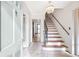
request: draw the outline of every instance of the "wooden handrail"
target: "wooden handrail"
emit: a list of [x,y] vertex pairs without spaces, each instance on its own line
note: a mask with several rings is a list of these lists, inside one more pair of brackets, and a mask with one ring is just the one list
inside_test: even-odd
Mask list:
[[44,27],[46,31],[48,31],[47,24],[46,26],[46,21],[44,19]]
[[59,24],[68,35],[69,35],[69,33],[62,25],[53,14],[51,14],[53,18],[54,16],[54,18]]
[[47,31],[48,33],[48,28],[46,22],[46,20],[44,20],[44,43],[45,45],[48,40],[47,37],[48,36]]

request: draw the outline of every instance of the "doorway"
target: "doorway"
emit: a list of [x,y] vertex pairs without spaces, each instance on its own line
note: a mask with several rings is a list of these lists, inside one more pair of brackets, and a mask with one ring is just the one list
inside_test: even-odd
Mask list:
[[32,20],[32,42],[40,42],[40,20],[34,20],[36,19]]

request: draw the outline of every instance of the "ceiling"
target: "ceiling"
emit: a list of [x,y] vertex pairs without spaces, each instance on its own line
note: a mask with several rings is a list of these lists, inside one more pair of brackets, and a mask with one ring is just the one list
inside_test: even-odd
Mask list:
[[27,1],[25,2],[31,13],[33,18],[37,19],[38,18],[39,19],[41,15],[42,17],[42,15],[45,11],[47,7],[51,4],[52,5],[57,9],[61,9],[68,5],[70,2],[68,1]]

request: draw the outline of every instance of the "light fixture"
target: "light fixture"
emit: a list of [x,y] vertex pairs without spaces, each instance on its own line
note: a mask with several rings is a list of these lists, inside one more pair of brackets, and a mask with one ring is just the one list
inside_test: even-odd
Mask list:
[[51,5],[46,8],[46,12],[49,14],[54,12],[54,8],[55,9],[53,5]]

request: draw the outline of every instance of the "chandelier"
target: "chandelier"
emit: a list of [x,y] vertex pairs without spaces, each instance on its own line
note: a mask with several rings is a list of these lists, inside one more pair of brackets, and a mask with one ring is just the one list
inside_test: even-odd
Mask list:
[[46,12],[49,14],[54,12],[54,7],[55,6],[51,5],[46,8]]

